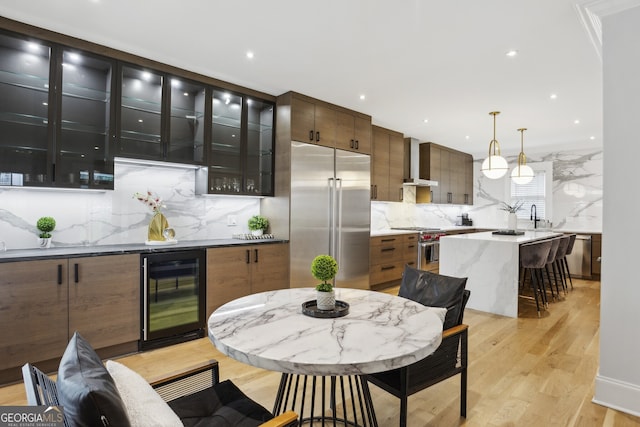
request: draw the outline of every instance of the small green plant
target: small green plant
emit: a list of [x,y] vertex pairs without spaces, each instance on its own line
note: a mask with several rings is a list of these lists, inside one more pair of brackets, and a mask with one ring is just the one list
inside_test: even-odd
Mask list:
[[266,232],[269,226],[269,222],[267,218],[263,216],[259,215],[253,215],[248,221],[248,227],[250,231],[262,230]]
[[316,286],[316,291],[327,292],[331,292],[333,288],[332,284],[327,281],[334,279],[338,271],[338,265],[335,259],[329,255],[319,255],[312,260],[311,268],[311,272],[314,278],[324,281]]
[[42,238],[51,238],[51,232],[55,229],[56,223],[55,219],[51,217],[42,217],[38,219],[36,226],[40,232],[39,237]]

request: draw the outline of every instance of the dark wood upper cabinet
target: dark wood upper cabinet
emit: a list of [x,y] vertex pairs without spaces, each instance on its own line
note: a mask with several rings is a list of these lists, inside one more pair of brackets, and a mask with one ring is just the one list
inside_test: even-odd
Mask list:
[[6,35],[0,33],[0,185],[31,185],[36,186],[51,185],[53,173],[50,142],[53,129],[53,116],[49,107],[52,97],[49,90],[52,78],[50,74],[52,55],[52,47],[46,44]]
[[113,155],[111,145],[113,134],[113,121],[114,61],[81,51],[37,41],[23,39],[19,36],[0,34],[0,152],[0,185],[87,188],[113,188]]
[[[274,173],[275,97],[109,48],[23,24],[0,17],[0,185],[113,189],[114,158],[118,156],[136,159],[188,164],[203,167],[197,174],[196,187],[206,193],[272,196]],[[33,39],[32,34],[37,34],[42,40]],[[204,185],[199,183],[205,174]]]
[[205,192],[199,184],[198,191],[214,194],[273,195],[273,168],[275,103],[223,90],[214,89],[211,102],[211,142],[209,146],[208,175],[206,179],[208,183]]
[[419,163],[419,172],[420,178],[438,181],[438,186],[431,187],[431,202],[439,204],[473,205],[473,157],[469,154],[465,153],[432,143],[421,143],[419,147],[420,158]]

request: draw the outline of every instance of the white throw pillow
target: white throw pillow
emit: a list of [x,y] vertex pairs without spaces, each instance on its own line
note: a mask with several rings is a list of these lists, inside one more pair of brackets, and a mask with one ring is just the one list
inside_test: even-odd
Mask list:
[[144,378],[134,371],[122,364],[108,359],[105,364],[107,370],[113,378],[122,399],[132,427],[174,427],[183,426],[182,422],[169,406]]

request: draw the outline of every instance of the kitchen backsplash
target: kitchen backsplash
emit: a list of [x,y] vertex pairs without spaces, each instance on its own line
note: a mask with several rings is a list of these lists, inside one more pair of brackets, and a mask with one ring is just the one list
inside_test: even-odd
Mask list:
[[[602,147],[598,148],[539,153],[527,153],[528,163],[551,162],[553,172],[552,193],[552,217],[547,219],[551,220],[553,228],[559,230],[590,232],[602,232],[602,191],[603,187],[602,172]],[[506,177],[496,180],[491,180],[483,176],[480,170],[482,158],[475,158],[474,163],[474,206],[373,202],[371,212],[371,230],[375,232],[393,227],[410,226],[440,227],[453,227],[459,222],[461,213],[468,213],[474,227],[485,228],[505,228],[507,224],[507,213],[499,209],[500,202],[508,200],[508,187],[505,183]],[[529,221],[519,220],[518,228],[533,228]],[[516,163],[516,157],[506,157],[511,167]]]
[[[57,223],[53,236],[53,246],[98,245],[144,243],[147,237],[147,228],[152,215],[151,209],[133,197],[133,193],[151,191],[163,198],[166,207],[162,209],[179,241],[228,238],[237,233],[248,233],[247,222],[251,216],[260,212],[260,198],[225,196],[197,196],[194,190],[195,170],[191,168],[149,165],[115,162],[115,185],[113,191],[78,190],[22,189],[0,187],[0,241],[4,241],[8,249],[24,249],[37,247],[37,230],[35,226],[37,219],[43,216],[53,216]],[[227,226],[228,215],[235,216],[237,226]]]

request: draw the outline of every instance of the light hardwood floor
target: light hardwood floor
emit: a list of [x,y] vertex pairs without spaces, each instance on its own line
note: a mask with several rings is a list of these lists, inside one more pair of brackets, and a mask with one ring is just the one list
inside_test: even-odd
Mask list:
[[[575,289],[564,300],[550,303],[548,311],[538,318],[533,303],[525,299],[520,300],[520,318],[512,319],[470,310],[465,311],[465,321],[469,326],[469,375],[467,420],[459,418],[459,375],[409,397],[409,427],[442,426],[640,426],[640,419],[590,402],[594,393],[594,380],[598,366],[600,282],[574,280]],[[271,410],[280,374],[250,367],[224,356],[215,349],[208,339],[199,340],[125,357],[118,359],[147,378],[153,378],[164,372],[170,372],[201,360],[215,358],[220,362],[222,378],[231,378],[243,391]],[[372,385],[373,398],[380,427],[394,427],[398,425],[399,401]],[[24,390],[21,384],[0,388],[0,405],[25,404]],[[384,291],[397,294],[397,287]]]

